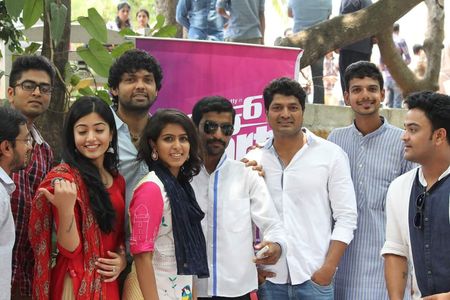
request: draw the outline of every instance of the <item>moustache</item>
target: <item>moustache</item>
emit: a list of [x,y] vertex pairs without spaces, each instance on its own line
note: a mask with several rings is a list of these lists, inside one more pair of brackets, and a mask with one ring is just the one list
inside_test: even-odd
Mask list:
[[220,139],[212,138],[210,140],[209,138],[206,142],[207,144],[211,144],[216,142],[221,143],[224,147],[226,146],[226,142]]

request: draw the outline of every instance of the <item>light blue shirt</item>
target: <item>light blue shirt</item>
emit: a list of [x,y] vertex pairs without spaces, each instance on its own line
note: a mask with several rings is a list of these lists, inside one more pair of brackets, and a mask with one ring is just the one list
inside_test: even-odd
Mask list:
[[184,27],[188,29],[188,38],[190,39],[223,41],[223,28],[226,20],[216,12],[216,0],[179,0],[176,10],[176,20]]
[[119,173],[124,177],[126,184],[126,193],[125,226],[125,238],[127,254],[129,254],[129,240],[130,234],[129,219],[129,215],[128,211],[130,202],[131,201],[134,189],[137,184],[144,176],[148,174],[148,168],[145,162],[137,160],[138,150],[132,142],[130,133],[127,124],[122,121],[117,115],[115,111],[111,108],[113,112],[117,129],[118,139],[119,170]]
[[414,164],[405,160],[403,156],[404,151],[401,139],[402,130],[389,124],[385,119],[383,125],[375,131],[364,136],[354,125],[333,130],[327,138],[341,147],[348,155],[351,169],[351,173],[356,195],[358,214],[357,228],[352,242],[346,250],[338,268],[335,279],[335,299],[389,300],[384,278],[384,264],[379,252],[384,245],[386,228],[385,217],[385,203],[387,191],[391,182],[397,177],[413,168]]
[[288,6],[292,11],[294,21],[293,32],[295,33],[299,32],[328,19],[331,13],[332,9],[332,0],[289,0]]
[[263,34],[260,29],[260,16],[264,14],[264,10],[265,0],[217,0],[216,8],[223,8],[230,13],[230,18],[227,29],[226,28],[224,38],[233,40],[231,41],[236,41],[248,39],[261,38]]
[[0,268],[1,272],[0,277],[0,289],[2,292],[0,299],[10,299],[12,267],[12,253],[15,240],[15,229],[14,222],[11,210],[10,197],[15,189],[15,185],[12,180],[0,166],[0,258]]

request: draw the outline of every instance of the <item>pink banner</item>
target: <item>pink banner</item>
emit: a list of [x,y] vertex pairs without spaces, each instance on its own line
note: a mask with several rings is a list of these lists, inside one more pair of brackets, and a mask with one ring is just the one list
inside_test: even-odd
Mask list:
[[272,79],[284,76],[292,78],[296,78],[300,58],[302,53],[302,49],[272,47],[226,43],[172,39],[136,38],[136,47],[145,50],[158,59],[163,70],[164,76],[162,87],[152,111],[158,108],[177,108],[191,115],[193,105],[204,96],[221,95],[231,100],[237,112],[233,137],[227,150],[228,155],[237,159],[242,158],[250,146],[257,142],[261,143],[271,135],[271,131],[266,122],[262,92],[264,88]]

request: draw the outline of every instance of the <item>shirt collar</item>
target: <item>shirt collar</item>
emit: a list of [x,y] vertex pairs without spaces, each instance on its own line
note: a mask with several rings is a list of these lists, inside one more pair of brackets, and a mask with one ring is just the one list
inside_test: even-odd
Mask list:
[[0,167],[0,182],[5,188],[8,194],[10,195],[14,192],[15,188],[15,185],[13,181],[9,176],[3,169],[4,168]]
[[110,107],[113,113],[113,114],[115,121],[116,127],[118,131],[125,125],[126,127],[126,125],[118,116],[116,112],[113,108],[114,107]]
[[33,124],[30,129],[30,133],[34,141],[39,145],[43,144],[44,143],[44,139],[43,138],[37,129],[34,124]]
[[[427,185],[426,179],[425,178],[423,174],[422,167],[419,167],[418,171],[419,173],[419,180],[422,186],[426,187]],[[450,164],[447,169],[439,176],[438,181],[440,180],[449,174],[450,174]]]
[[383,133],[387,128],[389,125],[388,121],[382,116],[380,116],[380,118],[382,122],[381,126],[374,131],[364,136],[363,135],[358,129],[356,126],[355,121],[353,121],[352,126],[354,134],[355,134],[362,137],[371,137],[376,136]]

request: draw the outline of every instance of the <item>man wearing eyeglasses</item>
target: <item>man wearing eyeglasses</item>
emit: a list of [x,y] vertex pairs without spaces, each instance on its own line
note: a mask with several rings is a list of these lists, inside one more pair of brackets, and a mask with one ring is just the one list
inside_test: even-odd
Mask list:
[[26,118],[20,113],[13,109],[5,107],[0,107],[0,258],[0,270],[2,270],[0,274],[0,286],[4,299],[10,299],[11,286],[12,256],[12,252],[15,240],[15,228],[10,203],[10,196],[15,189],[15,185],[11,177],[13,171],[17,171],[25,168],[28,163],[31,152],[30,134],[26,125]]
[[13,173],[13,178],[16,188],[11,197],[11,206],[16,228],[16,239],[13,252],[12,288],[12,299],[31,299],[31,295],[34,258],[28,237],[28,224],[32,199],[41,181],[52,167],[53,161],[53,154],[51,148],[45,141],[35,126],[34,121],[48,109],[54,80],[54,69],[48,60],[42,56],[21,56],[16,59],[12,65],[7,92],[8,99],[11,106],[23,114],[27,120],[27,127],[31,134],[33,149],[31,162],[25,169]]
[[422,299],[450,299],[450,257],[449,253],[450,245],[450,96],[427,91],[410,95],[405,102],[409,108],[404,122],[405,130],[402,139],[404,143],[405,159],[418,163],[419,167],[408,172],[394,180],[389,188],[386,203],[387,222],[386,229],[386,241],[381,252],[385,260],[385,277],[390,300],[403,299],[409,271],[412,271],[414,292],[414,298],[425,297]]
[[250,299],[250,292],[257,290],[257,273],[254,257],[252,221],[261,231],[266,239],[254,247],[258,250],[263,249],[264,254],[256,255],[256,263],[265,264],[273,264],[277,262],[281,255],[284,242],[284,233],[277,213],[263,178],[250,168],[246,167],[244,163],[230,159],[225,152],[233,133],[235,111],[230,101],[220,96],[204,97],[194,106],[192,118],[198,130],[202,147],[204,151],[204,165],[198,175],[194,177],[192,183],[198,203],[206,215],[202,222],[202,226],[206,241],[210,276],[206,279],[200,279],[196,281],[198,299]]

